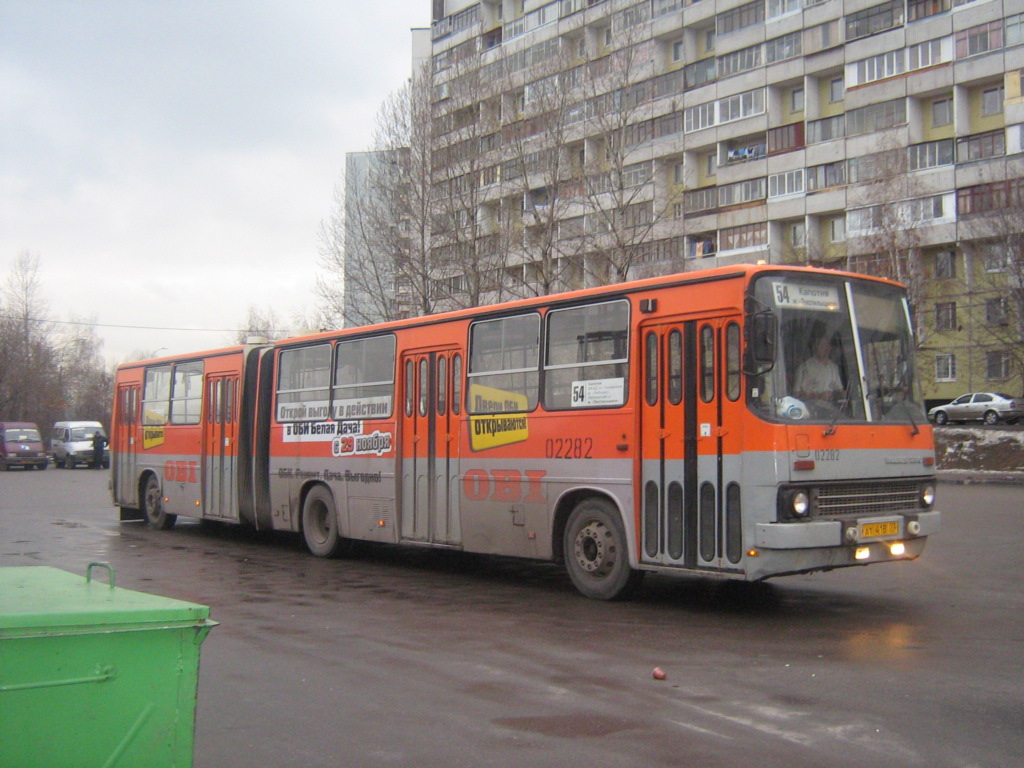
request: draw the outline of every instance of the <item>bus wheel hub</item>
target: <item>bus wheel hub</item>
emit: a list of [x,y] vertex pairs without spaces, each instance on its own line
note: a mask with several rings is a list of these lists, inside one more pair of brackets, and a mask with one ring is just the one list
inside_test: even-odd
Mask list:
[[604,525],[597,521],[591,521],[580,530],[575,539],[574,554],[577,562],[581,568],[596,575],[601,575],[609,570],[614,562],[614,548],[608,546],[610,533]]

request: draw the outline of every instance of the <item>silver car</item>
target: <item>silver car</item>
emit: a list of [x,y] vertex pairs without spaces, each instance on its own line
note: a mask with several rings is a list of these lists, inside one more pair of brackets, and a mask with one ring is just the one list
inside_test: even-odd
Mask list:
[[928,411],[928,418],[938,425],[960,421],[982,421],[986,424],[993,425],[1002,421],[1013,424],[1024,414],[1024,399],[1016,399],[1004,394],[990,392],[967,393],[947,404],[934,407]]

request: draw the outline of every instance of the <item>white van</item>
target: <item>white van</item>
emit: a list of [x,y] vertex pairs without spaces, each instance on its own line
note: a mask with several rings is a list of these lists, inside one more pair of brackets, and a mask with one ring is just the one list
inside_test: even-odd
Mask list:
[[[93,440],[97,431],[103,432],[102,423],[95,421],[61,421],[54,424],[51,440],[51,451],[56,466],[72,469],[78,464],[93,465]],[[110,468],[110,448],[104,447],[102,464],[103,468]]]

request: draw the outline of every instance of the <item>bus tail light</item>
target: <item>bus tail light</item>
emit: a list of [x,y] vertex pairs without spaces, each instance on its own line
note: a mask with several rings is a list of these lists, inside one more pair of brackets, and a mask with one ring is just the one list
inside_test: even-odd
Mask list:
[[870,547],[860,547],[855,550],[855,560],[865,560],[869,559],[870,555]]
[[894,556],[901,556],[905,554],[905,546],[903,542],[893,542],[889,544],[890,553]]

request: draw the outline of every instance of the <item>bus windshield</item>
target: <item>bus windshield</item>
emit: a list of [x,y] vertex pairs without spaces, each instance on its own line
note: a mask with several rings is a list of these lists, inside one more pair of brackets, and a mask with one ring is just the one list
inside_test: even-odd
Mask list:
[[760,360],[747,390],[751,408],[765,419],[784,421],[813,421],[833,424],[871,422],[919,424],[925,420],[915,369],[908,305],[903,290],[891,285],[830,276],[777,274],[760,277],[753,286],[755,311],[773,318],[776,330],[773,360]]

